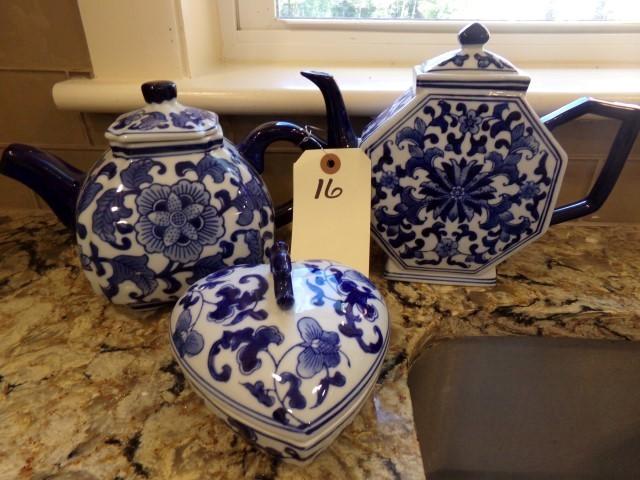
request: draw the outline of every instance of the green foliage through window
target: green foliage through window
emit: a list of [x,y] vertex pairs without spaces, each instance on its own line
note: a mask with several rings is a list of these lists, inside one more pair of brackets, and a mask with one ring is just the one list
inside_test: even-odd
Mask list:
[[277,0],[277,13],[279,18],[336,19],[425,20],[544,21],[615,21],[636,22],[640,21],[640,1],[620,0],[545,0],[527,1],[505,0],[322,0]]

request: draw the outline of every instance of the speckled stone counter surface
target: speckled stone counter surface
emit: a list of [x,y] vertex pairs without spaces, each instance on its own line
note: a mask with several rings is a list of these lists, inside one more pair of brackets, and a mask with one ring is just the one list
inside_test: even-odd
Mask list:
[[0,478],[73,479],[236,479],[367,478],[424,479],[420,453],[413,425],[411,403],[406,381],[409,367],[421,350],[447,338],[482,335],[535,335],[640,340],[640,226],[554,226],[544,238],[500,265],[496,288],[468,288],[395,283],[381,279],[382,257],[376,254],[371,277],[385,295],[392,322],[391,346],[376,391],[350,427],[314,463],[302,469],[271,459],[236,436],[206,410],[201,400],[191,391],[171,356],[167,340],[169,309],[140,313],[113,306],[93,294],[80,269],[71,236],[50,214],[39,212],[1,212],[0,217]]

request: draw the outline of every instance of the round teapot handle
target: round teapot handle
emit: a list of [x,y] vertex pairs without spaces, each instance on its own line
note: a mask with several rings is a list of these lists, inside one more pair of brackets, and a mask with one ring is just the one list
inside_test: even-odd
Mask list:
[[[286,141],[295,145],[303,150],[325,148],[327,145],[325,141],[312,133],[310,128],[301,126],[290,122],[280,121],[271,121],[257,127],[237,146],[240,153],[261,175],[264,170],[264,156],[267,148],[276,141]],[[293,199],[275,207],[275,224],[276,228],[286,225],[292,221],[293,211]]]
[[585,198],[575,202],[555,208],[551,220],[552,225],[579,218],[597,211],[604,203],[613,189],[616,183],[640,129],[640,106],[615,102],[609,102],[591,98],[583,97],[541,118],[546,127],[550,130],[585,114],[592,114],[621,121],[621,123],[604,165],[593,186]]

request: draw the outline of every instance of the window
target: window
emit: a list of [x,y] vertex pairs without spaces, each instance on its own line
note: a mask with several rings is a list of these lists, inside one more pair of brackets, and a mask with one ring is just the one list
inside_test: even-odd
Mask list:
[[357,19],[440,21],[444,20],[465,21],[479,20],[484,21],[499,21],[572,22],[597,21],[640,22],[640,3],[627,0],[557,0],[539,1],[487,0],[480,1],[466,0],[276,0],[276,10],[278,19]]
[[538,1],[488,0],[391,0],[218,0],[224,44],[223,54],[226,59],[236,61],[268,62],[283,61],[309,64],[378,65],[389,66],[412,65],[457,46],[453,34],[471,20],[482,20],[489,28],[493,35],[487,47],[519,65],[542,65],[594,67],[615,66],[639,66],[640,59],[640,3],[627,0],[542,0]]
[[[91,57],[94,79],[72,78],[55,85],[53,93],[57,105],[64,109],[111,112],[131,110],[140,104],[139,82],[151,78],[171,78],[177,80],[189,103],[223,113],[236,112],[249,101],[254,112],[320,112],[322,107],[315,88],[296,74],[302,69],[321,69],[337,74],[352,113],[372,115],[386,107],[410,83],[411,66],[457,47],[455,32],[469,22],[461,19],[478,0],[416,0],[363,0],[272,0],[128,0],[113,1],[77,0]],[[623,0],[580,0],[580,14],[606,12],[607,20],[533,21],[484,20],[488,18],[506,18],[507,10],[498,8],[499,0],[482,0],[488,7],[483,21],[493,33],[487,47],[529,71],[537,69],[528,98],[540,111],[548,111],[582,94],[591,94],[614,100],[637,102],[640,66],[640,31],[638,17],[640,2]],[[377,10],[366,10],[373,18],[327,18],[325,13],[294,13],[304,2],[343,7],[372,4]],[[422,5],[443,5],[446,1],[449,18],[440,20],[417,19],[430,11]],[[511,1],[525,12],[541,3],[560,5],[578,0]],[[390,7],[398,6],[396,18],[386,19]],[[289,18],[278,11],[287,4]],[[329,8],[330,15],[346,13]],[[404,21],[407,12],[415,18]],[[614,20],[623,14],[625,22]],[[475,20],[483,12],[473,12]]]

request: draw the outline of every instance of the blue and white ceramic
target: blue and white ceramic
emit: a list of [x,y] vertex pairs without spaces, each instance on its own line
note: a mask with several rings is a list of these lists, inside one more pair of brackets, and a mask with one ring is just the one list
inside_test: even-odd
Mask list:
[[255,129],[237,148],[225,139],[216,114],[178,103],[175,83],[166,81],[144,83],[142,91],[146,106],[118,117],[105,134],[111,147],[87,174],[53,155],[28,145],[12,144],[5,149],[0,160],[0,173],[18,180],[38,193],[62,222],[73,231],[77,238],[82,266],[94,290],[115,303],[144,308],[175,301],[190,284],[212,272],[231,265],[262,263],[273,240],[273,228],[291,222],[292,201],[274,209],[268,192],[259,174],[263,171],[265,150],[274,142],[284,140],[306,147],[314,140],[303,138],[305,130],[284,122],[272,122]]
[[299,132],[285,122],[272,122],[254,130],[237,148],[225,139],[216,114],[178,103],[175,83],[166,81],[144,83],[142,91],[146,106],[118,117],[105,134],[111,147],[88,173],[84,173],[55,156],[28,145],[14,144],[8,146],[0,159],[0,172],[23,183],[38,193],[63,223],[76,233],[82,266],[94,290],[115,303],[138,307],[149,307],[177,300],[190,284],[212,272],[231,265],[262,263],[273,240],[274,225],[283,225],[291,221],[291,201],[274,210],[269,194],[259,174],[263,171],[265,151],[271,143],[282,140],[307,145]]
[[460,48],[415,67],[413,88],[370,124],[363,133],[362,148],[372,160],[372,232],[389,256],[385,274],[391,279],[479,285],[495,284],[497,264],[544,233],[549,225],[567,162],[567,156],[523,97],[531,80],[502,57],[483,49],[489,33],[479,24],[474,24],[459,34]]
[[269,194],[262,180],[231,144],[224,139],[217,115],[211,112],[183,106],[176,99],[176,88],[172,82],[152,82],[142,86],[147,105],[141,109],[119,116],[105,133],[111,147],[89,173],[80,192],[76,212],[76,233],[83,268],[95,291],[104,294],[114,303],[142,306],[174,301],[196,280],[225,266],[262,263],[273,238],[273,211]]
[[376,382],[389,343],[389,325],[386,307],[379,291],[360,273],[342,265],[323,260],[311,260],[293,264],[289,271],[293,306],[289,300],[286,305],[277,298],[278,277],[274,277],[268,265],[227,267],[193,284],[175,306],[171,320],[170,341],[173,353],[195,391],[203,398],[210,409],[246,439],[272,454],[292,462],[302,464],[309,462],[333,441],[350,422],[363,404]]
[[[339,89],[331,76],[320,72],[303,72],[322,92],[327,108],[328,139],[311,138],[316,146],[339,148],[360,146],[372,160],[372,206],[371,231],[388,256],[385,272],[387,278],[395,280],[464,285],[493,285],[496,281],[496,265],[542,235],[549,225],[591,214],[602,205],[614,186],[640,128],[640,110],[637,106],[611,103],[587,98],[581,99],[539,119],[524,97],[531,79],[508,61],[483,47],[490,37],[487,28],[474,22],[458,34],[460,48],[414,67],[414,84],[366,127],[359,140],[351,127]],[[587,113],[591,113],[620,120],[621,126],[604,166],[589,195],[585,198],[554,210],[568,157],[548,130]]]

